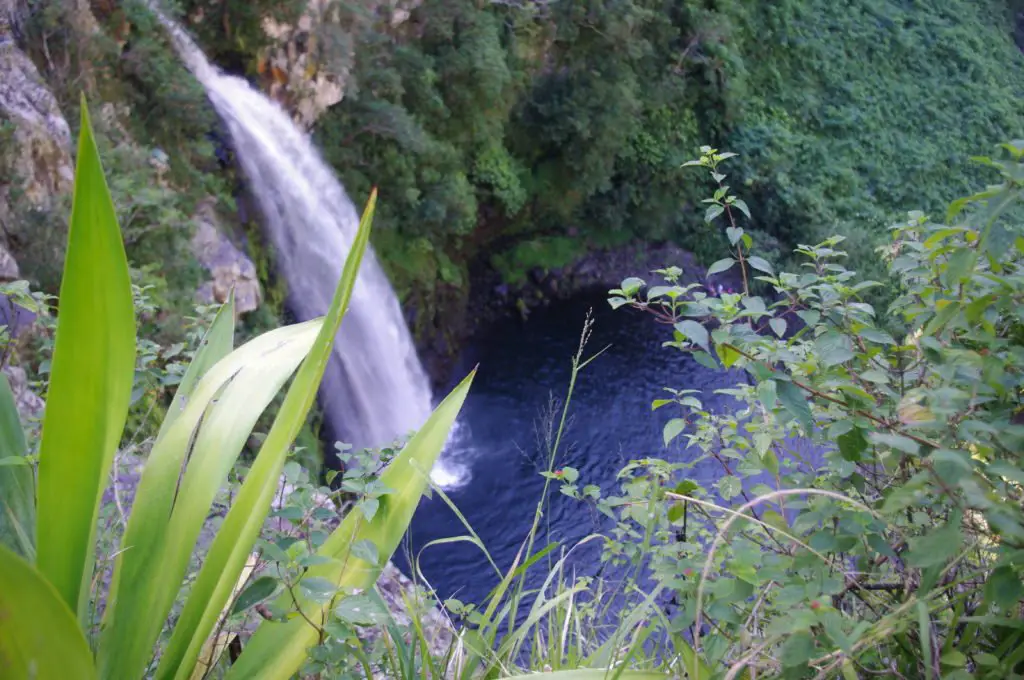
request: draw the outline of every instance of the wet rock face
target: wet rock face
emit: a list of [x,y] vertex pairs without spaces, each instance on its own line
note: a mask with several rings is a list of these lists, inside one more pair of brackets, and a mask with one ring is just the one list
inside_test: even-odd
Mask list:
[[[297,123],[308,130],[327,109],[341,101],[354,59],[354,42],[345,38],[344,34],[334,34],[330,40],[325,38],[324,26],[338,26],[340,22],[340,7],[329,0],[308,0],[305,11],[294,25],[265,19],[263,29],[276,45],[262,53],[258,65],[258,71],[263,81],[263,86],[272,99],[280,103],[290,112]],[[421,0],[371,0],[364,9],[366,15],[388,16],[390,28],[396,28],[409,19],[412,10],[419,5]]]
[[0,142],[0,218],[6,225],[13,211],[11,204],[16,199],[32,209],[44,210],[53,206],[70,191],[73,180],[70,129],[54,97],[31,60],[15,43],[10,19],[0,6]]
[[234,288],[236,315],[257,310],[262,300],[262,293],[255,265],[244,252],[234,245],[219,224],[212,200],[201,203],[194,218],[195,232],[191,243],[196,259],[211,275],[212,279],[201,286],[197,292],[197,298],[202,304],[224,303]]

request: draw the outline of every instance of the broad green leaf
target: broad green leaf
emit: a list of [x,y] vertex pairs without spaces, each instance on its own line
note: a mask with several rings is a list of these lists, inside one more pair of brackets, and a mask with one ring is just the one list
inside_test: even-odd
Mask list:
[[1024,583],[1021,576],[1011,566],[1000,566],[992,571],[990,575],[986,580],[984,589],[986,600],[994,603],[1005,611],[1010,611],[1024,596]]
[[869,434],[870,440],[877,445],[886,446],[903,452],[912,455],[917,455],[920,449],[920,445],[912,439],[902,435],[879,432],[873,432]]
[[[222,610],[229,600],[237,579],[257,539],[273,499],[288,451],[304,424],[312,406],[344,314],[350,301],[360,265],[367,246],[376,200],[375,190],[367,204],[329,309],[312,348],[300,367],[254,463],[210,548],[175,627],[156,673],[157,678],[188,678],[203,646],[212,632]],[[376,513],[379,519],[387,511]]]
[[679,322],[674,325],[675,329],[684,335],[686,338],[706,351],[710,352],[709,339],[709,334],[707,330],[703,325],[696,321],[687,319]]
[[815,354],[824,365],[829,367],[845,363],[853,358],[852,344],[848,336],[834,331],[830,331],[818,337],[814,342],[815,348]]
[[860,428],[854,427],[847,432],[835,438],[839,448],[840,452],[843,458],[848,461],[857,462],[863,459],[862,453],[867,449],[868,442]]
[[773,317],[769,322],[769,324],[774,333],[780,338],[784,336],[787,329],[787,322],[782,317]]
[[741,238],[743,236],[744,230],[740,228],[732,227],[726,227],[726,234],[731,246],[732,244],[734,247]]
[[[217,493],[226,482],[229,472],[261,414],[310,350],[321,328],[320,319],[304,323],[276,329],[254,339],[222,359],[201,378],[180,416],[154,445],[137,489],[137,497],[147,500],[134,505],[118,557],[107,607],[98,659],[101,676],[111,678],[141,676],[186,573],[196,542]],[[187,457],[185,473],[180,472]]]
[[770,275],[774,275],[774,270],[770,263],[763,258],[756,256],[750,256],[747,261],[753,268],[768,274]]
[[709,276],[726,271],[731,268],[736,261],[732,258],[724,258],[713,263],[707,270],[707,276]]
[[663,429],[663,437],[665,446],[667,446],[686,428],[686,420],[682,418],[675,418],[667,422]]
[[240,594],[234,603],[231,612],[233,614],[242,612],[256,605],[270,597],[276,592],[279,582],[277,579],[270,576],[261,576],[248,585]]
[[896,345],[895,341],[889,333],[873,328],[864,328],[857,332],[859,336],[872,342],[889,345]]
[[705,222],[709,223],[724,213],[724,207],[717,204],[712,204],[707,210],[705,214]]
[[939,528],[931,529],[922,537],[910,539],[910,548],[905,556],[906,561],[909,566],[920,568],[925,568],[943,565],[963,548],[963,536],[961,526],[961,515],[957,512],[953,512],[947,522]]
[[744,200],[736,198],[732,203],[732,205],[740,210],[748,219],[752,219],[751,212],[748,206]]
[[814,426],[814,419],[809,405],[805,397],[803,390],[791,382],[785,381],[777,381],[776,390],[779,401],[783,406],[802,426],[806,434],[812,434]]
[[[0,546],[6,546],[32,562],[34,555],[33,536],[35,532],[35,481],[31,465],[0,465]],[[28,461],[24,457],[27,451],[24,434],[13,394],[6,375],[0,372],[0,460]]]
[[34,568],[17,555],[0,545],[0,676],[11,679],[30,678],[37,680],[88,680],[96,677],[91,651],[73,613],[50,583]]
[[[338,562],[311,567],[307,576],[324,578],[344,589],[370,589],[380,574],[381,564],[389,559],[399,544],[428,483],[429,471],[439,455],[465,399],[475,373],[471,373],[445,399],[381,475],[381,484],[395,491],[381,497],[381,507],[372,521],[367,521],[358,513],[349,513],[320,549],[319,554],[335,558]],[[304,661],[307,649],[316,643],[318,632],[298,616],[285,624],[262,622],[239,658],[229,671],[226,678],[285,679],[296,673]],[[372,564],[352,555],[352,545],[367,539],[377,546],[380,562]],[[324,607],[300,599],[300,604],[315,617],[321,617]],[[289,603],[282,599],[279,604],[286,607]]]
[[213,366],[230,353],[233,347],[235,328],[235,298],[233,288],[228,300],[222,305],[200,343],[190,364],[176,390],[175,395],[162,423],[158,435],[158,440],[174,422],[183,410],[199,381]]
[[135,369],[135,324],[129,271],[114,208],[103,173],[86,105],[83,97],[75,184],[49,389],[43,422],[38,475],[37,566],[72,610],[84,619],[95,552],[94,540],[101,497],[126,420]]

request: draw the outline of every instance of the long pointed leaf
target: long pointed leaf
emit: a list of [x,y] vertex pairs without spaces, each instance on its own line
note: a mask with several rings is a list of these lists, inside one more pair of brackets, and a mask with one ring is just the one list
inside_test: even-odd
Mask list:
[[235,297],[233,288],[228,299],[221,307],[203,338],[186,372],[178,386],[173,399],[159,431],[158,438],[163,435],[180,414],[194,391],[199,381],[211,368],[232,351],[234,342],[235,322]]
[[127,416],[135,366],[135,324],[128,267],[121,235],[93,136],[84,98],[68,246],[59,300],[59,312],[49,392],[43,423],[38,479],[37,565],[71,609],[84,616],[95,553],[94,540],[100,501]]
[[[116,577],[108,604],[98,658],[102,678],[140,677],[186,573],[191,554],[213,501],[261,413],[309,351],[322,323],[315,320],[268,332],[237,349],[207,372],[177,420],[155,444],[140,483],[115,569]],[[179,486],[181,464],[191,451],[191,456]],[[201,421],[193,441],[193,431]]]
[[[12,549],[31,561],[34,561],[34,547],[32,543],[35,521],[34,475],[31,466],[27,464],[0,464],[0,544]],[[13,394],[6,376],[0,372],[0,460],[10,457],[23,457],[27,450],[23,431]]]
[[[330,563],[314,566],[308,570],[307,576],[326,578],[343,589],[368,589],[376,582],[383,565],[398,547],[429,480],[429,471],[438,457],[466,397],[474,376],[475,370],[451,392],[381,475],[380,483],[394,491],[382,497],[380,507],[371,520],[366,521],[359,512],[350,512],[317,553],[333,559]],[[225,680],[237,679],[285,680],[298,671],[306,656],[306,650],[315,645],[319,633],[300,616],[286,623],[262,622],[239,658],[229,671]],[[351,554],[351,546],[367,539],[377,547],[380,563],[372,564]],[[322,620],[326,607],[298,597],[300,606],[316,620]],[[287,605],[283,598],[278,604]]]
[[316,398],[316,393],[331,353],[334,340],[351,297],[362,258],[367,246],[376,200],[375,190],[367,204],[329,309],[313,348],[299,370],[286,395],[284,402],[250,471],[212,544],[159,665],[156,677],[184,680],[190,676],[200,652],[230,596],[235,583],[256,540],[268,513],[288,451],[301,429]]
[[0,676],[11,679],[30,678],[37,680],[61,680],[68,678],[87,680],[96,677],[90,650],[74,615],[54,588],[30,564],[0,545]]

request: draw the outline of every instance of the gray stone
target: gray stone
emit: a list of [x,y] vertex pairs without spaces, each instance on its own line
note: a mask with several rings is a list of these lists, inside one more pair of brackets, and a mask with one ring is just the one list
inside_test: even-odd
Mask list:
[[8,282],[16,280],[20,278],[19,268],[16,261],[4,245],[0,242],[0,282]]
[[213,201],[208,200],[201,203],[193,219],[196,229],[191,243],[196,259],[210,273],[212,279],[201,286],[197,292],[197,298],[202,304],[224,303],[233,288],[235,292],[236,315],[257,310],[262,300],[262,293],[255,265],[240,249],[235,246],[224,232],[217,217]]
[[1,371],[7,376],[19,415],[24,423],[41,419],[45,406],[45,401],[32,391],[28,383],[26,372],[19,366],[5,365]]

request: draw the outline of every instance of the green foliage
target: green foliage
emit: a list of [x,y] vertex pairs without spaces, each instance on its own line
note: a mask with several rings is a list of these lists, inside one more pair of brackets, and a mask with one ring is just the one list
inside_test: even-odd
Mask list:
[[[978,173],[960,169],[971,150],[1024,128],[1022,58],[1007,30],[1011,22],[1003,2],[859,0],[852,7],[822,0],[787,0],[778,3],[633,0],[611,3],[575,0],[553,3],[424,2],[402,25],[364,18],[354,10],[346,21],[357,54],[344,99],[317,123],[317,138],[348,187],[359,193],[376,183],[387,198],[377,244],[402,296],[418,295],[428,308],[445,297],[436,285],[440,256],[423,257],[403,244],[420,237],[462,269],[476,260],[493,262],[508,280],[519,278],[527,260],[515,252],[521,243],[552,244],[552,251],[531,259],[557,267],[586,250],[616,239],[670,240],[713,262],[722,241],[686,207],[701,197],[680,172],[678,153],[709,137],[740,152],[739,181],[762,208],[747,230],[776,240],[771,262],[802,242],[820,241],[834,229],[847,236],[853,264],[878,277],[882,273],[872,252],[893,214],[911,201],[933,210],[977,181]],[[571,253],[557,246],[571,229],[580,246]]]
[[[663,270],[666,285],[649,287],[633,278],[611,293],[613,306],[633,305],[676,325],[672,346],[708,364],[744,369],[750,380],[720,392],[740,400],[734,414],[711,413],[687,390],[672,390],[652,406],[679,411],[665,426],[666,442],[682,435],[702,455],[683,463],[638,459],[621,471],[622,496],[580,493],[574,479],[565,491],[618,519],[603,558],[642,569],[681,606],[665,632],[690,630],[696,651],[733,677],[754,665],[770,677],[854,677],[863,672],[910,677],[1010,678],[1021,671],[1019,612],[1024,596],[1020,557],[1024,542],[1021,395],[1021,304],[1024,300],[1024,233],[1012,210],[1024,199],[1024,142],[1015,142],[979,161],[1000,183],[953,203],[940,220],[916,211],[895,227],[884,257],[899,289],[888,314],[898,315],[910,330],[895,338],[879,326],[875,309],[861,299],[875,284],[844,268],[841,235],[796,250],[805,265],[800,273],[778,272],[751,252],[754,245],[732,221],[724,231],[736,249],[731,264],[770,287],[770,294],[707,294],[697,287],[677,285],[678,270]],[[705,458],[719,462],[723,475],[712,489],[686,479],[688,469]],[[708,169],[718,186],[725,178],[719,164],[729,156],[707,147],[696,165]],[[710,220],[740,201],[720,189],[710,201]]]
[[[135,372],[135,327],[129,271],[119,228],[84,104],[74,202],[36,485],[37,519],[18,504],[5,504],[0,536],[26,555],[26,559],[0,546],[0,660],[19,677],[57,678],[70,671],[80,677],[143,677],[155,658],[159,638],[182,587],[200,533],[217,496],[262,411],[294,372],[295,376],[267,436],[233,501],[190,589],[156,669],[156,677],[190,678],[201,653],[226,611],[234,609],[235,587],[270,508],[288,452],[306,421],[352,291],[366,245],[376,197],[372,194],[326,317],[271,331],[233,351],[234,317],[233,299],[222,308],[184,375],[146,463],[105,595],[92,592],[104,579],[94,570],[96,525],[105,488],[126,419]],[[382,475],[374,511],[353,512],[324,541],[318,576],[330,587],[368,588],[380,571],[361,567],[373,556],[389,557],[408,524],[432,464],[445,441],[471,382],[471,376],[441,405]],[[248,648],[237,662],[272,678],[288,678],[299,669],[316,630],[301,622],[256,635],[280,639]],[[4,381],[0,420],[4,442],[23,449],[14,405]],[[105,604],[98,640],[89,641],[94,623],[90,605],[102,597]],[[23,479],[4,475],[3,490],[20,492]],[[9,461],[5,455],[3,467],[23,469],[32,461]],[[52,649],[66,650],[70,656],[55,665]],[[332,605],[347,606],[344,592],[332,596]],[[35,555],[27,540],[35,532]],[[274,666],[262,662],[269,654]]]

